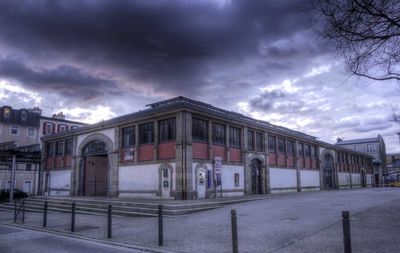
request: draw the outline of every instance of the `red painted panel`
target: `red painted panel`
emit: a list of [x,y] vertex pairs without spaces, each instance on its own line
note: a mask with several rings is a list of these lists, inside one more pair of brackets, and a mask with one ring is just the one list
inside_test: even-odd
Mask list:
[[286,158],[287,162],[287,166],[290,167],[295,167],[294,158],[293,156],[288,156],[287,160]]
[[208,149],[208,145],[207,143],[203,143],[193,142],[192,145],[192,155],[194,159],[201,159],[208,160],[209,158]]
[[285,155],[283,155],[279,154],[278,157],[278,166],[286,166],[285,162],[286,160]]
[[298,161],[298,167],[300,168],[304,168],[304,159],[303,158],[299,158]]
[[318,165],[317,167],[317,160],[312,160],[312,169],[317,169]]
[[231,148],[230,151],[230,158],[231,162],[241,162],[241,149],[237,148]]
[[52,168],[52,164],[53,158],[51,157],[49,158],[47,158],[46,161],[46,167],[47,169],[51,169]]
[[305,168],[311,168],[311,160],[309,159],[305,159]]
[[55,159],[55,167],[58,168],[62,168],[62,165],[63,157],[59,156],[58,155]]
[[69,156],[65,156],[64,159],[64,167],[71,167],[71,163],[72,157],[68,155]]
[[225,146],[219,145],[213,145],[213,156],[216,157],[221,157],[223,161],[227,160],[225,158]]
[[176,148],[175,150],[176,142],[174,141],[170,141],[172,142],[164,142],[159,144],[158,151],[158,158],[161,159],[174,159],[176,154]]
[[277,164],[276,161],[276,155],[273,153],[269,153],[269,159],[268,157],[269,161],[268,161],[270,165],[276,165]]
[[152,144],[144,144],[146,145],[141,145],[139,148],[139,161],[146,161],[153,160],[154,158],[154,145]]

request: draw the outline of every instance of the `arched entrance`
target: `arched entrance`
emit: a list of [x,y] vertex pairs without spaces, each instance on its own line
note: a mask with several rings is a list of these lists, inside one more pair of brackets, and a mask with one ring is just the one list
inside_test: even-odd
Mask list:
[[332,157],[329,153],[326,153],[324,156],[324,164],[323,177],[324,189],[334,189],[334,161]]
[[107,195],[108,179],[108,171],[107,167],[108,161],[106,146],[104,142],[97,140],[92,140],[86,144],[82,151],[83,159],[84,157],[83,178],[83,192],[85,196],[98,196]]
[[251,160],[251,166],[250,164],[251,170],[251,189],[253,194],[261,194],[262,192],[262,162],[260,159],[256,158],[255,158]]

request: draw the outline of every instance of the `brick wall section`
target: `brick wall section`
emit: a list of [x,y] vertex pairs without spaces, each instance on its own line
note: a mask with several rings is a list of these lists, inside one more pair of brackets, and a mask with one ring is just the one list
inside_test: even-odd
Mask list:
[[154,145],[152,144],[144,144],[146,145],[141,145],[139,148],[139,161],[146,161],[153,160],[154,158]]
[[241,149],[237,148],[231,148],[230,151],[230,158],[231,162],[241,162]]
[[294,157],[293,156],[289,156],[287,159],[287,166],[290,167],[295,167]]
[[213,145],[213,156],[216,157],[221,157],[223,161],[226,161],[225,156],[225,146],[219,145]]
[[209,159],[208,148],[208,144],[206,143],[193,142],[192,145],[192,157],[195,159],[200,159],[207,160]]
[[268,161],[270,165],[277,165],[276,160],[276,155],[273,153],[269,153],[269,157],[268,160],[270,161]]
[[311,166],[311,160],[307,158],[305,160],[305,168],[309,168],[310,170]]
[[313,158],[312,163],[312,169],[317,169],[317,160],[314,160]]
[[62,156],[57,156],[55,159],[55,167],[58,168],[62,168],[62,164],[63,158]]
[[286,166],[286,159],[284,154],[279,154],[278,157],[278,166]]
[[176,147],[176,143],[175,141],[172,141],[168,142],[164,142],[159,144],[158,149],[158,153],[159,159],[174,159],[176,154],[175,145]]
[[64,166],[67,167],[71,167],[71,156],[65,156],[64,159]]
[[299,158],[298,161],[298,167],[300,168],[304,168],[304,159],[303,158]]
[[49,157],[51,158],[47,158],[46,161],[46,167],[47,169],[51,169],[52,168],[52,164],[53,158]]

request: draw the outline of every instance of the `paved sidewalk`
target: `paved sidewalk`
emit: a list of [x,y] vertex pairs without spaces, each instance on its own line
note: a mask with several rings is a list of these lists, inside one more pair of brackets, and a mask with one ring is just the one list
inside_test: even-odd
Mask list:
[[[209,211],[164,219],[164,247],[158,247],[157,234],[157,218],[145,218],[113,217],[113,236],[111,240],[105,239],[107,235],[107,216],[89,215],[76,215],[76,235],[113,242],[126,243],[156,249],[163,249],[181,252],[231,252],[230,209],[235,208],[238,214],[239,246],[240,252],[342,252],[341,211],[346,210],[350,211],[352,218],[351,224],[352,232],[353,252],[395,252],[400,246],[400,241],[396,238],[400,231],[400,188],[372,188],[362,189],[269,195],[270,199],[241,203]],[[70,214],[54,213],[48,213],[48,229],[68,233],[70,226]],[[42,224],[42,213],[27,213],[26,218],[26,225],[40,228]],[[10,213],[6,214],[1,213],[2,220],[12,217]]]

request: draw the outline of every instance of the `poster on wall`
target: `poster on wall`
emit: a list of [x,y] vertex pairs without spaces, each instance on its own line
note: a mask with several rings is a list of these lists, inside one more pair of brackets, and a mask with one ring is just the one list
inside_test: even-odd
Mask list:
[[222,157],[214,157],[214,167],[215,179],[214,177],[215,183],[215,196],[216,198],[219,192],[220,197],[222,197],[222,181],[221,177],[222,167]]

